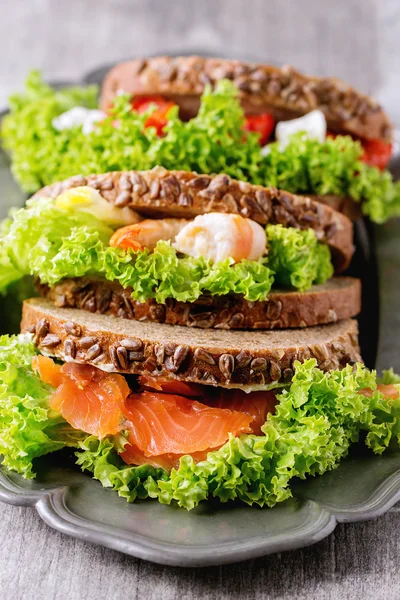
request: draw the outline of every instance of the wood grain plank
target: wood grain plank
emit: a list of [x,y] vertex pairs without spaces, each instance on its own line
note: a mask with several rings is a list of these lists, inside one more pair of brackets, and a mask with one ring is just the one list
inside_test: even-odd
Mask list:
[[98,600],[102,598],[122,598],[154,600],[207,600],[217,598],[221,600],[260,600],[264,598],[307,600],[346,599],[397,600],[400,596],[400,573],[398,566],[400,543],[396,532],[400,527],[400,514],[389,514],[373,522],[339,525],[334,534],[314,546],[293,552],[283,553],[239,564],[203,569],[183,569],[159,566],[135,559],[67,537],[51,529],[42,522],[34,510],[0,504],[1,541],[0,552],[0,587],[2,600],[23,600],[27,598],[50,600]]

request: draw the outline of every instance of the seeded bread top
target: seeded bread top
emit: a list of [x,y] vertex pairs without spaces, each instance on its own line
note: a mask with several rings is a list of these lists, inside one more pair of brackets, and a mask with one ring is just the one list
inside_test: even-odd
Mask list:
[[144,215],[152,217],[171,217],[192,218],[200,214],[215,212],[239,214],[263,225],[269,223],[304,229],[312,228],[320,241],[326,243],[330,246],[336,271],[340,272],[347,268],[353,253],[353,228],[350,219],[328,206],[304,196],[299,196],[270,187],[266,188],[235,180],[224,174],[214,175],[199,175],[193,172],[179,171],[168,171],[160,166],[148,171],[111,172],[101,175],[75,176],[64,181],[47,186],[36,193],[35,197],[56,197],[64,190],[79,186],[89,186],[95,188],[107,201],[120,207],[127,206]]
[[290,380],[293,375],[294,361],[314,357],[322,371],[341,367],[360,360],[357,323],[352,320],[345,320],[334,324],[307,328],[265,332],[205,330],[149,322],[129,321],[111,316],[88,313],[77,309],[56,308],[48,300],[35,298],[24,302],[21,331],[34,333],[37,345],[42,351],[65,360],[91,364],[108,371],[136,374],[148,373],[157,377],[217,385],[262,386]]
[[364,138],[391,141],[393,128],[388,117],[376,100],[356,90],[337,78],[320,78],[303,75],[289,66],[277,67],[231,60],[199,57],[177,57],[161,56],[147,59],[137,59],[122,63],[111,69],[104,80],[101,93],[100,104],[103,109],[108,108],[116,94],[121,91],[136,95],[160,94],[176,102],[180,106],[182,118],[191,118],[197,113],[202,93],[206,84],[214,86],[220,79],[230,79],[239,90],[239,96],[246,114],[271,112],[278,121],[293,118],[306,114],[314,109],[319,109],[325,114],[329,130],[347,133]]

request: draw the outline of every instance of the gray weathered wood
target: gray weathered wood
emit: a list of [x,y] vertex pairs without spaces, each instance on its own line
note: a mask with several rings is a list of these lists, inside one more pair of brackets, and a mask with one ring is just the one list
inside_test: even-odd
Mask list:
[[[387,104],[396,120],[400,120],[397,59],[399,55],[400,8],[397,0],[336,0],[333,4],[316,0],[183,0],[179,2],[127,0],[82,1],[32,0],[28,3],[3,0],[0,24],[0,106],[5,105],[8,94],[21,86],[28,68],[41,68],[48,79],[77,79],[88,70],[110,61],[141,54],[204,49],[212,53],[292,63],[310,73],[340,76],[366,91],[378,94]],[[227,567],[196,570],[175,569],[149,564],[63,536],[47,527],[33,510],[0,505],[0,596],[1,600],[44,599],[93,600],[119,598],[159,600],[294,598],[299,600],[334,599],[396,600],[400,597],[399,542],[400,514],[390,514],[374,522],[338,526],[333,536],[311,548]]]
[[307,600],[354,600],[360,598],[367,600],[397,600],[400,596],[400,574],[398,566],[399,544],[397,532],[400,526],[400,514],[389,514],[373,522],[340,525],[329,538],[309,548],[267,557],[244,563],[217,568],[197,569],[183,569],[160,566],[129,558],[108,550],[66,537],[44,525],[33,510],[0,505],[1,543],[0,597],[4,600],[22,600],[26,598],[50,600],[98,600],[102,598],[121,598],[155,600],[195,600],[202,599],[235,600],[259,600],[263,598]]

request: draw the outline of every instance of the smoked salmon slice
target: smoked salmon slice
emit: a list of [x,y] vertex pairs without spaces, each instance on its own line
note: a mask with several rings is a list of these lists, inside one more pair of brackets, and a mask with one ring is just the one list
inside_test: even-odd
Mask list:
[[273,413],[277,402],[275,393],[272,391],[258,391],[247,393],[239,389],[223,389],[215,399],[210,399],[207,403],[217,408],[224,408],[228,407],[232,410],[242,412],[252,417],[251,425],[252,433],[259,435],[262,433],[261,429],[262,425],[266,422],[268,413]]
[[56,364],[53,359],[42,355],[38,355],[33,358],[32,362],[32,366],[33,370],[37,373],[42,381],[49,385],[54,387],[58,387],[62,383],[63,379],[61,372],[61,365]]
[[164,380],[146,375],[139,376],[139,384],[144,388],[151,391],[161,391],[167,393],[182,395],[191,398],[195,398],[203,403],[216,408],[228,408],[248,414],[252,414],[253,418],[251,425],[253,432],[258,435],[261,433],[261,427],[265,422],[269,412],[273,413],[276,402],[276,394],[272,391],[259,391],[247,393],[239,389],[232,389],[216,388],[194,383],[189,383],[172,380]]
[[174,380],[165,380],[147,375],[141,375],[138,379],[140,385],[144,388],[153,391],[159,391],[186,396],[189,397],[204,398],[206,390],[204,385],[194,383],[190,383]]
[[[137,450],[141,451],[148,462],[150,458],[166,455],[174,455],[171,462],[176,463],[176,458],[185,454],[191,454],[221,447],[228,439],[230,434],[237,436],[243,433],[252,433],[251,424],[254,416],[226,408],[216,408],[178,395],[155,392],[145,391],[139,394],[131,394],[126,401],[124,413],[129,423],[129,432],[128,441],[132,446],[133,454],[137,459]],[[131,465],[130,447],[126,446],[122,458]]]
[[33,367],[39,374],[42,380],[57,388],[50,398],[50,407],[60,413],[67,422],[74,428],[96,436],[100,438],[120,432],[123,419],[124,401],[131,391],[123,375],[106,373],[92,366],[73,363],[67,363],[61,366],[57,365],[52,359],[42,356],[38,356],[33,359]]
[[[122,457],[128,464],[152,464],[152,466],[170,469],[177,466],[182,455],[189,454],[197,461],[205,459],[208,452],[221,446],[229,439],[229,433],[236,436],[246,433],[261,434],[261,428],[267,418],[268,413],[274,412],[276,397],[273,391],[260,391],[248,393],[238,389],[229,390],[179,382],[155,379],[147,376],[143,376],[138,380],[142,386],[162,390],[165,394],[143,392],[142,394],[132,394],[127,400],[126,405],[131,411],[131,416],[125,413],[128,421],[137,425],[130,429],[129,439],[130,445],[126,447]],[[240,429],[245,422],[235,422],[232,418],[235,414],[250,417],[248,421],[248,430]],[[187,396],[202,396],[201,403],[178,396],[183,393]],[[160,436],[154,437],[154,430],[162,432]],[[222,430],[216,431],[219,424],[223,424]],[[140,425],[137,419],[140,412]],[[207,406],[212,411],[206,411]]]
[[157,381],[150,377],[140,379],[141,386],[157,387],[157,390],[146,389],[137,393],[132,393],[123,375],[106,373],[90,365],[67,363],[61,366],[48,357],[38,356],[33,361],[33,367],[43,381],[56,388],[50,399],[50,406],[61,414],[72,427],[101,438],[124,431],[128,433],[128,443],[120,456],[126,463],[138,465],[147,464],[168,469],[178,465],[180,457],[189,454],[197,461],[204,459],[209,451],[219,448],[228,440],[230,435],[237,436],[246,433],[260,434],[268,413],[273,411],[276,400],[273,392],[256,392],[247,394],[239,390],[227,390],[171,381]]

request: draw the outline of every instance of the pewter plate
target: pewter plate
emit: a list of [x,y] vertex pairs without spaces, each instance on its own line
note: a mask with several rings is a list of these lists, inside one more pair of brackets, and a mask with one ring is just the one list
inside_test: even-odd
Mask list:
[[[0,466],[0,500],[14,505],[34,507],[45,522],[60,531],[88,542],[100,544],[135,557],[167,565],[191,567],[225,564],[310,545],[328,536],[339,522],[350,522],[378,517],[400,501],[400,451],[386,453],[382,456],[376,456],[357,446],[339,468],[320,477],[295,482],[292,486],[294,497],[270,510],[232,503],[228,504],[206,503],[189,513],[174,506],[164,506],[151,500],[129,504],[88,476],[75,469],[67,452],[37,460],[38,475],[36,481],[28,481]],[[356,226],[356,251],[351,270],[363,280],[363,309],[360,319],[362,353],[367,364],[381,369],[390,366],[400,371],[400,275],[400,221],[395,221],[374,229],[361,221]],[[0,150],[0,218],[4,217],[9,207],[23,205],[24,197],[12,179],[6,157]],[[0,302],[0,327],[6,331],[6,314]]]

